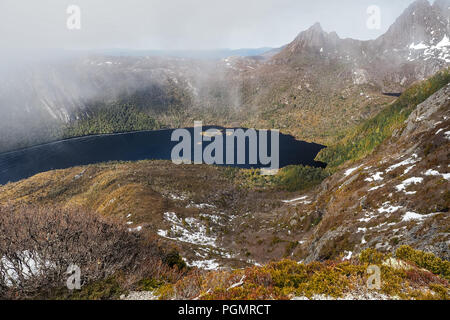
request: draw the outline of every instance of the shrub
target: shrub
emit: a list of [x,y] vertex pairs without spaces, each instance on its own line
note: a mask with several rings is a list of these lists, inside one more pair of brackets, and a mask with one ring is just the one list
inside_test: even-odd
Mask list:
[[360,159],[369,154],[386,139],[390,137],[395,130],[403,127],[405,121],[417,105],[421,103],[450,82],[450,69],[446,69],[426,80],[416,84],[407,89],[398,100],[384,109],[378,114],[350,131],[334,145],[322,150],[316,158],[320,161],[326,162],[330,168],[335,168],[347,161]]
[[281,169],[277,177],[277,185],[283,189],[291,192],[304,190],[315,186],[319,184],[326,178],[330,175],[328,172],[322,168],[318,168],[307,166],[298,165],[294,166],[289,166]]
[[[78,299],[83,298],[107,298],[125,290],[130,286],[148,286],[141,280],[156,281],[177,281],[184,275],[183,271],[178,270],[184,267],[174,249],[168,253],[158,245],[156,240],[128,230],[127,226],[121,222],[108,219],[96,213],[77,208],[64,209],[57,207],[18,207],[5,206],[0,208],[0,298],[56,298],[61,297]],[[72,292],[66,289],[67,269],[72,263],[80,268],[82,292]],[[175,264],[179,268],[171,268]],[[106,290],[100,290],[103,285]]]
[[386,255],[372,248],[367,248],[361,252],[359,256],[359,260],[363,263],[374,264],[380,264],[386,259]]
[[64,285],[67,278],[67,268],[72,264],[79,266],[81,270],[81,278],[83,284],[96,280],[105,278],[130,265],[136,257],[138,248],[138,235],[129,232],[125,226],[105,219],[98,214],[87,212],[81,209],[39,208],[24,207],[17,210],[11,207],[0,207],[0,296],[12,291],[24,297],[31,295],[39,290],[43,290]]
[[[289,299],[295,296],[301,296],[312,297],[316,295],[339,297],[346,293],[360,293],[365,291],[368,277],[367,268],[370,263],[380,263],[390,256],[378,252],[374,249],[368,249],[363,251],[360,257],[361,262],[355,261],[337,261],[314,262],[307,264],[298,263],[288,259],[277,262],[272,262],[264,266],[257,266],[231,271],[220,271],[200,272],[196,270],[192,270],[189,275],[176,283],[163,286],[158,291],[162,299],[216,299],[220,300]],[[388,265],[380,265],[381,272],[382,286],[380,291],[392,297],[403,299],[448,299],[448,282],[429,272],[411,266],[411,269],[398,269]]]
[[450,261],[446,261],[441,259],[437,257],[433,254],[424,252],[419,250],[415,250],[408,246],[404,245],[397,249],[396,256],[401,259],[411,262],[415,264],[419,267],[423,268],[435,274],[440,275],[446,279],[450,281]]
[[234,170],[228,169],[224,172],[226,176],[233,179],[237,178],[238,182],[247,187],[254,188],[262,188],[269,187],[292,192],[305,190],[313,187],[319,184],[330,175],[329,171],[322,168],[318,168],[300,165],[292,165],[280,169],[277,175],[269,176],[261,175],[259,169],[248,169]]
[[165,256],[164,261],[169,267],[176,267],[180,270],[187,268],[187,266],[183,259],[182,258],[176,250],[173,249]]

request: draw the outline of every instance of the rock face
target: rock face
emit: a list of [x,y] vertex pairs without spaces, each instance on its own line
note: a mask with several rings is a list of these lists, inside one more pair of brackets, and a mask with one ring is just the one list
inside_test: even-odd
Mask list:
[[[378,49],[378,54],[386,54],[386,62],[392,61],[387,66],[396,68],[392,70],[400,70],[404,72],[398,79],[405,77],[404,83],[416,80],[421,80],[426,77],[444,67],[450,63],[450,44],[449,40],[450,32],[450,2],[445,0],[441,1],[437,1],[431,6],[427,0],[418,0],[405,10],[405,11],[396,21],[383,36],[374,41],[373,46]],[[387,80],[394,80],[391,75]],[[392,62],[396,62],[393,66]]]
[[[423,80],[450,65],[450,36],[449,1],[437,1],[432,5],[425,1],[417,1],[407,8],[385,34],[374,40],[362,41],[351,39],[342,39],[334,32],[325,32],[318,23],[301,33],[278,53],[260,64],[255,70],[240,72],[245,89],[242,94],[246,107],[251,110],[257,120],[247,120],[254,126],[259,126],[262,121],[264,126],[275,125],[304,140],[316,141],[327,145],[333,143],[338,131],[345,131],[355,123],[359,123],[381,111],[380,106],[390,102],[381,93],[400,93],[417,81]],[[273,119],[265,120],[268,116],[273,114]],[[323,128],[327,128],[325,135]]]
[[[424,132],[435,129],[437,125],[441,124],[440,121],[436,122],[433,116],[434,114],[438,113],[443,106],[449,105],[450,98],[450,94],[448,86],[445,90],[442,90],[433,96],[431,101],[426,101],[417,106],[417,107],[412,113],[409,117],[404,130],[401,135],[402,139],[407,139],[411,135],[417,135]],[[445,114],[441,117],[448,118],[448,114]]]
[[315,23],[312,27],[305,31],[299,34],[295,40],[290,44],[289,44],[285,50],[295,53],[301,52],[305,50],[320,52],[329,51],[327,52],[336,50],[340,40],[338,36],[335,32],[329,33],[325,32],[321,27],[320,23]]
[[426,0],[419,0],[410,5],[404,12],[395,22],[383,36],[376,40],[376,45],[386,48],[404,49],[412,44],[424,43],[428,45],[435,45],[446,36],[449,36],[449,24],[450,2],[447,0],[437,1],[432,5]]
[[389,251],[403,244],[408,244],[420,249],[433,252],[447,259],[450,258],[448,228],[450,224],[448,211],[450,183],[449,159],[450,141],[450,85],[447,85],[416,108],[408,118],[402,131],[397,133],[390,139],[386,141],[370,156],[337,173],[323,183],[321,190],[315,196],[315,201],[307,208],[319,208],[323,213],[322,220],[309,242],[304,244],[306,251],[310,252],[306,261],[328,258],[338,248],[354,254],[368,247]]
[[[433,74],[450,63],[450,0],[438,0],[431,6],[427,0],[418,0],[409,6],[384,35],[375,40],[367,41],[361,41],[349,39],[340,39],[335,32],[327,33],[317,24],[302,33],[278,55],[274,59],[280,62],[291,63],[296,60],[299,56],[312,55],[318,58],[335,60],[336,63],[343,63],[360,74],[362,70],[369,75],[368,81],[382,87],[384,91],[400,91],[414,81],[421,80]],[[362,84],[359,80],[354,84]]]

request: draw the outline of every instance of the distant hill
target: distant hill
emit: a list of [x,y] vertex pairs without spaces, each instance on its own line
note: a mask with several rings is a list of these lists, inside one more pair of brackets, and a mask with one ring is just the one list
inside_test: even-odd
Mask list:
[[[97,132],[88,124],[103,122],[98,126],[116,131],[120,128],[143,128],[191,126],[194,120],[203,120],[204,124],[279,129],[300,139],[328,145],[333,144],[350,130],[375,115],[397,97],[383,95],[383,92],[400,93],[413,83],[423,80],[450,65],[450,0],[437,0],[432,6],[427,0],[417,0],[404,11],[385,34],[374,40],[365,41],[342,39],[334,32],[325,32],[319,23],[302,32],[290,43],[278,49],[263,48],[255,49],[168,52],[164,51],[137,51],[116,49],[59,60],[10,66],[1,72],[8,78],[0,83],[0,152],[85,132]],[[104,123],[104,119],[118,119],[121,106],[132,112],[131,119],[141,119],[139,124],[130,123],[122,124]],[[108,113],[107,117],[100,115],[104,111]]]
[[239,56],[243,57],[254,56],[260,56],[275,49],[268,47],[263,47],[261,48],[253,48],[231,49],[221,49],[199,50],[144,50],[122,49],[109,49],[94,51],[94,53],[98,55],[115,56],[142,57],[147,56],[172,57],[195,59],[221,59],[233,56]]
[[41,173],[25,180],[0,186],[0,205],[8,204],[19,208],[21,204],[32,204],[38,206],[82,206],[101,214],[115,217],[147,234],[159,237],[163,241],[177,244],[183,257],[192,265],[216,268],[220,266],[241,267],[288,257],[297,260],[312,261],[334,259],[343,254],[353,256],[368,248],[376,248],[384,252],[392,252],[402,245],[409,245],[417,249],[428,251],[448,260],[448,212],[450,204],[449,190],[450,104],[449,72],[445,71],[408,89],[398,101],[367,121],[351,135],[341,141],[338,148],[325,149],[323,159],[331,163],[328,170],[298,166],[282,168],[277,176],[259,176],[259,171],[203,165],[175,165],[168,161],[148,161],[98,164]]

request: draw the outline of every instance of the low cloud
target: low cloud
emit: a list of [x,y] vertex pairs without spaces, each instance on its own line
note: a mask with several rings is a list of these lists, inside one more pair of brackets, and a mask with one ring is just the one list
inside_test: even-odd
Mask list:
[[[327,31],[337,31],[340,36],[364,39],[373,38],[383,33],[405,7],[414,0],[346,0],[340,1],[318,0],[313,2],[305,0],[230,0],[226,1],[206,0],[137,0],[118,1],[98,0],[44,0],[36,1],[14,0],[2,0],[0,4],[0,33],[3,48],[29,48],[90,49],[111,48],[115,47],[145,49],[199,49],[280,46],[289,42],[301,31],[319,20]],[[380,30],[371,30],[366,27],[367,9],[370,5],[378,5],[382,11],[382,24]],[[68,15],[66,11],[69,5],[77,5],[81,10],[81,30],[68,30],[66,26]]]

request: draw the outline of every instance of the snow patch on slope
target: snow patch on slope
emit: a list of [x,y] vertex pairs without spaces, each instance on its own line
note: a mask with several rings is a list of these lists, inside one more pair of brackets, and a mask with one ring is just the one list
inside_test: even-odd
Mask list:
[[196,245],[212,246],[215,247],[216,237],[208,235],[206,226],[202,224],[199,220],[189,217],[191,218],[182,219],[178,218],[177,214],[173,212],[165,212],[164,215],[165,220],[172,224],[170,230],[158,230],[157,234],[162,237],[183,242],[190,243]]

